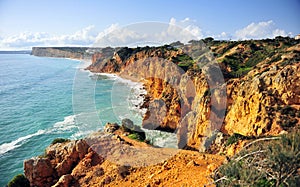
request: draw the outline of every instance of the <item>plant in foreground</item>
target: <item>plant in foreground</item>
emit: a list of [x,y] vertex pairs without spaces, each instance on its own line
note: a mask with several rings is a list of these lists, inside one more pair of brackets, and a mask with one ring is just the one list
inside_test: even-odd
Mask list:
[[226,164],[222,165],[215,173],[213,177],[217,186],[262,186],[266,187],[277,186],[279,187],[284,186],[300,186],[300,135],[300,131],[278,137],[266,138],[258,139],[248,145],[250,146],[245,146],[243,150]]

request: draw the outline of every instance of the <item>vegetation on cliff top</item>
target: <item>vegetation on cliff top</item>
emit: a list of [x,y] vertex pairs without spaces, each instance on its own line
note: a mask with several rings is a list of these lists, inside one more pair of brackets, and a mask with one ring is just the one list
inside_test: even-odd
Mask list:
[[282,62],[278,65],[282,66],[300,61],[300,52],[296,50],[290,50],[289,48],[296,45],[300,43],[300,41],[289,37],[283,37],[279,36],[274,39],[257,40],[235,41],[224,41],[210,40],[207,44],[215,55],[218,61],[226,67],[226,71],[224,72],[225,78],[231,78],[240,77],[246,74],[253,68],[258,64],[263,62],[269,64],[276,62]]

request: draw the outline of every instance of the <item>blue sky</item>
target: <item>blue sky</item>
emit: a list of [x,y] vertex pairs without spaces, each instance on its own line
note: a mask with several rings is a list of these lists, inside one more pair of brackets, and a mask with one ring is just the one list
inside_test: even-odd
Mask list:
[[[119,29],[130,24],[151,21],[161,22],[167,24],[174,24],[188,30],[200,38],[211,36],[218,39],[242,39],[271,38],[277,35],[285,35],[294,36],[300,33],[300,0],[294,0],[209,0],[205,1],[199,0],[187,0],[183,1],[175,0],[143,0],[103,0],[99,1],[91,0],[43,0],[0,0],[0,49],[28,49],[35,45],[89,45],[96,39],[98,35],[104,32],[106,33],[114,29]],[[126,38],[130,37],[126,34]]]

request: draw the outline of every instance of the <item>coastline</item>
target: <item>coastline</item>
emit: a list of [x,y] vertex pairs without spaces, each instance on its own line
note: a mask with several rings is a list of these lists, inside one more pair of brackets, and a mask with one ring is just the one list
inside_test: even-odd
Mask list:
[[132,95],[128,95],[132,97],[128,98],[129,99],[130,99],[132,106],[131,106],[134,110],[138,112],[141,117],[143,118],[147,110],[147,109],[141,107],[143,106],[145,102],[144,100],[147,93],[146,89],[144,88],[144,84],[143,82],[139,82],[124,78],[118,74],[114,73],[96,73],[89,71],[91,70],[86,70],[87,67],[86,66],[84,71],[90,72],[89,73],[88,77],[99,76],[99,75],[102,76],[108,77],[107,78],[124,84],[128,86],[131,90]]
[[[164,185],[164,180],[174,185],[179,176],[187,175],[176,184],[194,182],[199,176],[194,173],[201,173],[200,178],[204,172],[211,176],[204,177],[212,179],[211,175],[219,165],[213,159],[210,163],[206,159],[218,155],[225,160],[224,164],[235,160],[226,158],[231,158],[244,148],[250,150],[249,145],[267,136],[277,136],[283,134],[288,134],[299,128],[299,97],[293,97],[299,95],[299,90],[295,89],[295,83],[299,78],[300,67],[298,61],[294,62],[293,55],[287,63],[283,58],[272,60],[273,54],[265,55],[270,61],[260,61],[254,59],[258,65],[248,67],[253,69],[242,75],[223,69],[227,79],[224,85],[226,89],[222,95],[215,90],[210,92],[206,77],[201,71],[194,69],[186,73],[192,73],[196,93],[186,94],[187,105],[178,105],[180,96],[174,94],[174,90],[167,84],[155,79],[148,84],[144,82],[149,93],[155,95],[150,99],[169,99],[167,108],[172,109],[168,116],[172,123],[180,125],[177,132],[177,137],[171,140],[177,141],[182,152],[188,153],[178,157],[174,160],[167,160],[156,166],[151,166],[145,171],[139,168],[129,168],[133,166],[127,163],[126,157],[134,162],[147,155],[146,160],[155,158],[155,154],[151,150],[158,147],[147,148],[148,154],[138,156],[139,151],[131,151],[137,148],[135,143],[131,143],[132,139],[138,140],[138,138],[132,138],[133,132],[116,131],[122,128],[116,124],[107,123],[106,127],[100,132],[96,132],[91,138],[87,138],[89,146],[87,146],[83,139],[49,146],[51,150],[43,157],[38,157],[27,162],[28,166],[24,174],[34,182],[38,179],[55,182],[59,180],[57,184],[64,183],[66,187],[75,182],[81,184],[107,184],[116,186],[127,182],[141,184],[141,178],[145,176],[145,186]],[[97,79],[92,79],[93,84],[100,79],[113,79],[117,83],[121,82],[123,87],[119,87],[118,108],[124,112],[129,113],[127,105],[121,102],[126,100],[128,94],[126,88],[130,85],[135,88],[142,85],[143,80],[135,82],[121,73],[94,73],[88,71],[91,76],[95,75],[104,76]],[[102,65],[94,71],[114,72],[123,70],[120,65],[124,65],[122,57],[117,65],[113,58],[109,67],[102,70]],[[222,130],[216,134],[207,134],[207,129],[214,125],[210,120],[222,118]],[[45,177],[36,177],[35,172],[44,166],[45,161],[49,162],[49,168],[53,169],[54,173]],[[242,54],[252,58],[251,54],[253,45],[262,47],[266,41],[245,41],[244,45],[249,47],[251,51],[247,50]],[[221,102],[221,95],[229,100],[228,105],[223,108],[212,107],[214,103],[211,98],[214,94]],[[189,107],[196,110],[189,113],[184,113],[185,122],[181,124],[176,123],[176,114]],[[116,165],[108,160],[103,159],[97,150],[101,153],[107,153],[106,148],[109,154],[123,163]],[[236,54],[242,52],[238,49],[240,42],[234,44],[225,42],[222,47],[230,46],[225,51],[235,50]],[[163,132],[158,130],[153,132],[158,139],[154,141],[165,143]],[[183,90],[190,91],[187,78],[181,82]],[[96,91],[107,90],[107,94],[118,93],[111,90],[111,85]],[[135,66],[135,70],[132,75],[144,72]],[[169,153],[167,147],[160,149],[159,153]],[[86,147],[84,155],[77,157],[83,152],[77,147]],[[149,56],[149,49],[145,49],[142,57]],[[68,171],[64,170],[65,163],[70,163]],[[231,67],[226,61],[222,61],[224,67]],[[187,155],[196,155],[196,157],[186,160]],[[115,145],[127,146],[127,151]],[[81,72],[85,80],[88,73]],[[211,146],[208,148],[204,147],[208,141]],[[90,61],[81,63],[82,66],[87,65]],[[88,102],[82,102],[87,104],[87,108],[92,108]],[[105,140],[100,145],[96,140]],[[54,157],[55,152],[63,155]],[[266,45],[276,46],[268,41]],[[290,46],[285,52],[290,54]],[[280,121],[289,122],[288,126]],[[56,161],[56,165],[52,165],[52,160]],[[110,166],[114,170],[105,170]],[[81,71],[85,67],[77,68]],[[137,57],[132,55],[131,60]],[[83,92],[78,93],[84,97]],[[218,115],[225,112],[224,116]],[[158,115],[163,114],[159,110]],[[197,186],[203,183],[197,182]],[[116,114],[113,112],[109,111],[110,114]],[[65,180],[68,176],[69,182]],[[109,101],[108,105],[113,106]],[[76,158],[75,161],[69,158]],[[36,164],[40,162],[40,167]],[[101,133],[105,134],[102,138]],[[246,153],[245,157],[250,156]],[[286,53],[277,53],[281,55]],[[248,60],[243,62],[247,64]],[[106,101],[110,100],[105,97]],[[179,163],[183,165],[175,165]]]

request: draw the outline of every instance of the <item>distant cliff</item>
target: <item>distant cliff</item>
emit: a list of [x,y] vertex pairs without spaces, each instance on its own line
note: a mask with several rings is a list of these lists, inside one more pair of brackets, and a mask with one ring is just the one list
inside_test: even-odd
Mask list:
[[54,57],[63,58],[82,59],[90,59],[92,55],[86,52],[88,48],[86,47],[33,47],[31,53],[31,55],[43,57]]

